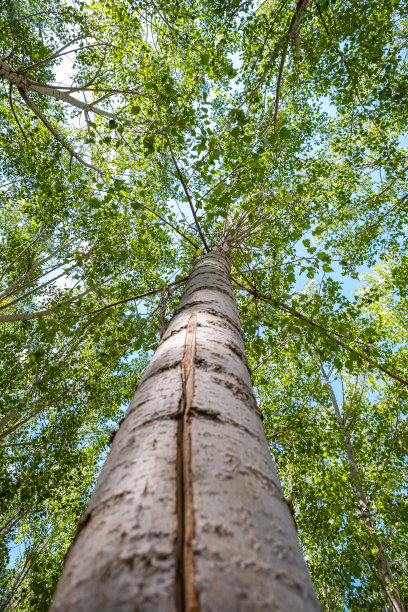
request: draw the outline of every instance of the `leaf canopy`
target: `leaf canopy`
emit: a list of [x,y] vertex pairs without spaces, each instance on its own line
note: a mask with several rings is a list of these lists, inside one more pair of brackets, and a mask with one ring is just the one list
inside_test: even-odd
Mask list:
[[[249,364],[271,446],[287,495],[292,499],[304,551],[323,607],[331,610],[392,609],[376,567],[380,548],[385,551],[402,599],[407,598],[406,478],[408,354],[407,349],[407,87],[408,8],[401,0],[319,1],[157,0],[103,1],[4,0],[0,12],[0,143],[2,154],[0,177],[0,327],[2,404],[0,409],[2,609],[47,611],[78,518],[83,512],[115,428],[178,301],[186,278],[202,254],[220,243],[231,248],[231,276],[241,314]],[[326,368],[348,430],[375,527],[367,527],[359,509],[342,429],[320,366]]]

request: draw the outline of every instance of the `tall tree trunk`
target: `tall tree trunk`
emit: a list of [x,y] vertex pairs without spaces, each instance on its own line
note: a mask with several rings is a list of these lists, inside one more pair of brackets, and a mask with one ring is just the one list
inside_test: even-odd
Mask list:
[[179,305],[132,400],[126,416],[118,431],[88,507],[80,522],[77,535],[66,557],[65,567],[51,607],[52,612],[71,611],[79,612],[242,611],[314,611],[320,609],[297,538],[293,519],[282,495],[277,472],[272,462],[247,366],[238,310],[230,283],[228,255],[216,249],[204,257],[191,273]]
[[405,612],[405,610],[399,590],[395,583],[390,564],[383,548],[376,524],[372,517],[369,504],[362,484],[361,473],[356,458],[353,446],[349,432],[340,410],[338,402],[328,375],[325,370],[322,363],[319,361],[320,367],[326,384],[328,389],[338,424],[342,432],[345,447],[347,454],[350,472],[352,477],[354,490],[361,516],[370,532],[374,536],[377,543],[375,546],[376,565],[381,583],[386,595],[387,601],[395,612]]

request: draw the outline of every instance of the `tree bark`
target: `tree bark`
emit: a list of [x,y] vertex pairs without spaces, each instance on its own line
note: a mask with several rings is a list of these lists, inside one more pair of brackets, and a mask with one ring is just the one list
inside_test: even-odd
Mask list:
[[220,250],[213,250],[198,263],[189,278],[179,305],[131,402],[127,414],[118,431],[88,507],[80,522],[77,535],[66,557],[65,566],[50,611],[101,612],[139,612],[315,611],[320,609],[297,538],[293,519],[283,497],[277,473],[272,461],[248,370],[238,310],[230,283],[228,255]]
[[[4,61],[0,59],[0,78],[6,79],[13,85],[24,90],[26,92],[31,90],[39,94],[54,98],[85,111],[89,111],[109,119],[115,119],[116,115],[93,105],[79,100],[68,93],[59,90],[58,87],[47,84],[41,84],[26,77],[24,73],[14,70]],[[81,87],[77,89],[81,92]]]

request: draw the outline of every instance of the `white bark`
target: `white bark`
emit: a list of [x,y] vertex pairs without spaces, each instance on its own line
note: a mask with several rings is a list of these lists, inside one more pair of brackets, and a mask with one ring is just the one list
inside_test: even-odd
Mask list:
[[200,261],[188,280],[182,299],[143,377],[117,434],[73,544],[67,555],[65,567],[51,607],[51,612],[131,612],[154,612],[315,611],[320,609],[299,545],[292,516],[283,498],[277,473],[271,458],[247,367],[238,311],[229,280],[229,267],[226,254],[214,250]]
[[92,112],[106,118],[113,119],[117,118],[115,114],[90,104],[77,99],[66,92],[61,91],[55,86],[47,84],[42,84],[30,79],[23,73],[15,70],[4,61],[0,59],[0,78],[6,79],[11,84],[26,91],[33,91],[39,94],[57,99],[82,110]]

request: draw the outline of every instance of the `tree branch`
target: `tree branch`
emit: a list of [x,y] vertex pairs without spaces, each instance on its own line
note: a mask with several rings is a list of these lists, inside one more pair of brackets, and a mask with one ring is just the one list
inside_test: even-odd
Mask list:
[[76,317],[80,317],[96,313],[100,313],[107,309],[111,308],[118,305],[126,303],[130,301],[141,299],[148,296],[153,295],[160,293],[169,288],[187,282],[188,276],[168,284],[167,286],[152,290],[147,291],[143,293],[120,300],[104,306],[100,308],[77,315],[70,315],[66,318]]
[[408,386],[408,381],[400,376],[392,372],[379,364],[363,353],[351,347],[334,336],[335,332],[328,330],[323,326],[312,319],[293,309],[286,304],[277,302],[272,297],[239,284],[234,280],[235,284],[241,289],[246,291],[252,294],[282,310],[306,322],[312,326],[321,329],[326,337],[333,341],[349,352],[356,354],[365,361],[373,365],[388,376],[401,383]]
[[[50,314],[62,308],[70,305],[88,293],[89,289],[70,298],[63,303],[57,305],[53,307],[32,313],[18,313],[7,315],[0,315],[0,322],[8,322],[32,320],[36,318]],[[48,282],[30,292],[31,293],[50,283],[56,279],[52,279]],[[60,278],[63,274],[56,277],[56,278]],[[5,308],[9,305],[7,305],[0,308]],[[21,298],[27,297],[27,294]]]
[[194,248],[198,250],[198,245],[170,222],[150,208],[150,207],[132,198],[121,193],[121,197],[128,200],[132,202],[132,201],[136,203],[141,207],[149,212],[158,218],[164,223],[170,227],[191,244]]
[[287,45],[284,50],[280,64],[279,69],[276,88],[274,113],[272,121],[273,125],[273,130],[276,134],[276,127],[277,119],[279,104],[280,89],[281,85],[283,71],[286,58],[287,50]]
[[58,58],[63,51],[73,44],[87,37],[81,36],[72,40],[66,44],[57,51],[53,53],[44,59],[32,64],[27,67],[19,71],[23,74],[26,74],[45,64],[54,59]]
[[[116,115],[98,107],[93,106],[93,104],[84,102],[75,98],[68,93],[60,90],[60,88],[47,84],[42,84],[30,79],[25,76],[24,72],[14,70],[4,61],[0,59],[0,78],[4,78],[19,89],[24,91],[25,93],[30,90],[35,92],[67,103],[84,111],[89,111],[109,119],[115,119]],[[71,89],[73,88],[66,88],[72,91],[82,91],[81,88]],[[87,88],[84,85],[84,90]]]
[[28,249],[36,243],[40,238],[45,228],[41,228],[40,232],[38,234],[35,239],[28,244],[17,256],[14,260],[7,265],[4,271],[1,275],[0,278],[0,282],[2,281],[5,276],[16,262],[26,253]]
[[40,260],[36,262],[21,276],[8,287],[0,293],[0,300],[12,294],[15,288],[35,270],[39,267],[46,263],[53,257],[59,253],[71,243],[74,241],[68,241],[70,242],[65,242],[59,247],[53,251],[48,255]]
[[165,129],[158,106],[156,105],[160,122],[162,126],[163,132],[170,150],[171,156],[175,167],[184,191],[190,206],[191,211],[193,216],[196,227],[202,241],[207,252],[210,250],[204,235],[200,226],[194,206],[185,181],[177,162],[169,137]]
[[22,98],[37,117],[41,120],[44,125],[51,133],[60,144],[69,152],[71,156],[78,160],[81,164],[93,170],[99,174],[99,175],[103,176],[103,172],[91,164],[87,162],[78,154],[76,152],[71,145],[64,140],[57,131],[48,120],[42,112],[27,95],[23,88],[17,88]]

